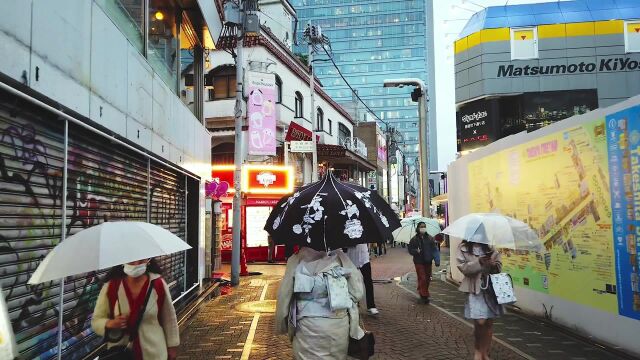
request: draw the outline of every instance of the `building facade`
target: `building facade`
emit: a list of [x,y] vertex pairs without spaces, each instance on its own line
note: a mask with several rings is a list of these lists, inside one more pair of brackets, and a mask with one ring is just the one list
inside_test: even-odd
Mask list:
[[[347,80],[367,105],[384,121],[401,132],[404,142],[401,146],[409,164],[415,165],[419,150],[419,120],[417,103],[411,102],[411,88],[383,88],[383,80],[398,78],[418,78],[428,83],[426,54],[427,44],[426,34],[428,1],[410,0],[381,1],[375,0],[293,0],[299,17],[297,33],[301,34],[309,23],[320,26],[323,34],[330,39],[334,60]],[[314,64],[316,74],[322,82],[328,94],[351,111],[359,122],[374,119],[361,104],[354,100],[354,96],[331,62],[324,61]],[[435,113],[430,113],[430,147],[429,162],[432,168],[437,168],[437,136],[435,120]],[[305,43],[295,49],[297,53],[306,54],[308,50]],[[327,57],[321,53],[320,58]]]
[[640,93],[640,20],[640,2],[619,0],[604,2],[596,0],[582,0],[539,4],[490,7],[474,15],[455,44],[456,97],[457,109],[458,151],[465,152],[485,145],[500,138],[523,131],[532,131],[556,121],[614,104]]
[[[354,121],[348,112],[333,99],[317,80],[314,92],[314,110],[311,109],[309,77],[309,68],[292,53],[293,19],[297,14],[287,0],[260,1],[261,34],[245,41],[241,63],[244,68],[244,92],[247,100],[242,103],[247,128],[244,134],[243,164],[255,168],[260,167],[274,175],[276,180],[269,187],[278,183],[278,177],[285,178],[288,171],[293,171],[292,187],[283,187],[266,193],[247,189],[242,211],[247,214],[242,234],[247,261],[266,261],[268,257],[268,234],[263,229],[267,216],[280,198],[295,188],[311,182],[313,171],[319,171],[319,179],[330,170],[341,180],[367,186],[368,173],[376,171],[376,164],[367,158],[369,146],[375,148],[376,143],[367,143],[354,132]],[[206,125],[212,134],[212,156],[216,181],[225,182],[223,173],[234,165],[235,141],[235,118],[234,114],[236,74],[235,58],[221,48],[210,53],[207,74],[213,87],[204,104],[204,114]],[[274,103],[272,131],[274,144],[270,153],[257,154],[249,149],[254,138],[252,130],[252,115],[248,113],[246,103],[251,102],[251,79],[256,76],[273,85]],[[311,152],[299,152],[291,142],[312,140],[312,131],[317,140],[318,169],[313,169]],[[229,215],[224,215],[222,234],[222,258],[225,262],[230,257],[232,232]],[[225,207],[224,214],[231,214],[232,200],[229,193],[220,195]],[[285,250],[277,248],[276,259],[283,259]],[[278,175],[283,166],[291,167]]]
[[[130,220],[151,222],[169,230],[191,245],[192,250],[159,258],[178,313],[185,308],[201,288],[204,271],[204,231],[205,211],[204,182],[210,178],[210,134],[202,123],[201,106],[181,102],[178,49],[190,49],[195,55],[195,66],[204,69],[203,54],[207,26],[215,28],[208,15],[216,11],[213,3],[194,1],[131,1],[73,0],[54,2],[25,0],[0,3],[0,103],[0,159],[2,174],[0,181],[1,238],[0,282],[8,307],[21,358],[51,359],[60,356],[64,359],[81,359],[95,352],[104,341],[90,329],[91,314],[99,291],[104,283],[106,269],[34,286],[26,283],[41,261],[56,244],[79,231],[106,221]],[[192,90],[201,100],[204,87]],[[195,36],[189,38],[180,35],[187,32]]]

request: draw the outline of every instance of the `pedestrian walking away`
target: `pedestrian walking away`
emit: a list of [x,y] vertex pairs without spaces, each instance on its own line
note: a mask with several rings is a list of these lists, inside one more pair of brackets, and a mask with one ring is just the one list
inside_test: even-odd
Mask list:
[[473,241],[475,237],[479,237],[483,235],[475,234],[470,241],[465,240],[458,246],[456,258],[458,269],[465,275],[458,290],[469,294],[465,306],[465,318],[474,320],[474,331],[475,347],[474,360],[488,360],[493,334],[493,319],[505,314],[503,306],[497,303],[495,296],[488,291],[489,285],[489,274],[500,273],[502,266],[500,253],[492,249],[489,245]]
[[371,266],[369,252],[367,244],[359,244],[354,247],[347,248],[347,255],[354,264],[360,271],[363,278],[365,289],[367,312],[371,315],[377,315],[379,312],[376,306],[374,298],[374,290]]
[[178,347],[180,343],[178,326],[175,312],[168,287],[162,277],[160,268],[153,258],[128,263],[111,269],[107,276],[108,280],[101,290],[96,303],[91,324],[95,333],[105,338],[107,342],[107,350],[105,354],[101,355],[99,359],[128,359],[135,360],[176,359]]
[[434,238],[427,234],[427,228],[426,223],[421,222],[417,224],[415,236],[410,241],[408,247],[408,252],[412,255],[418,279],[418,291],[423,302],[428,304],[430,300],[429,286],[431,279],[433,262],[438,268],[440,265],[440,254]]
[[360,339],[366,335],[359,325],[359,315],[356,302],[361,299],[364,291],[362,276],[355,266],[341,249],[328,253],[304,247],[296,254],[289,258],[284,276],[279,288],[276,312],[276,334],[288,334],[292,344],[294,358],[298,360],[343,360],[347,358],[349,338]]

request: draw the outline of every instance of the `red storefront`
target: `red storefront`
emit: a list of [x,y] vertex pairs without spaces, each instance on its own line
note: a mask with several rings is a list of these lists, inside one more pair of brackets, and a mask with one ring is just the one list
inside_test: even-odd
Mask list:
[[[242,244],[247,262],[262,262],[268,260],[268,235],[263,228],[272,209],[282,197],[293,192],[294,184],[294,172],[292,167],[286,166],[264,165],[255,165],[247,164],[242,167],[242,176],[243,182],[241,187],[243,196],[241,234]],[[234,184],[233,179],[234,165],[213,165],[212,170],[212,177],[219,187],[220,191],[216,194],[222,202],[222,230],[221,253],[223,262],[230,262],[232,243],[233,206]],[[276,246],[274,260],[285,260],[283,246]]]

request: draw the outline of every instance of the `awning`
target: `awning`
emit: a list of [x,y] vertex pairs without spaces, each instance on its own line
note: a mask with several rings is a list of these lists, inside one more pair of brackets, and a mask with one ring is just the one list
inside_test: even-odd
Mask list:
[[318,144],[318,157],[319,161],[327,161],[333,165],[348,165],[357,166],[363,170],[368,171],[374,171],[377,169],[375,165],[353,152],[340,145],[332,145]]

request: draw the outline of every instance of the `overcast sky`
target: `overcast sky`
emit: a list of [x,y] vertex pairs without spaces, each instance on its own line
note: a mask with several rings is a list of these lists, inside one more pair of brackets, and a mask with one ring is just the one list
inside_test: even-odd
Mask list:
[[475,12],[483,10],[483,7],[522,4],[548,2],[557,2],[558,0],[456,0],[434,0],[435,5],[434,15],[435,49],[434,53],[436,69],[436,105],[438,141],[438,169],[446,171],[449,163],[455,160],[456,146],[456,136],[455,81],[453,61],[453,42],[458,39],[458,35],[464,27],[467,21]]

